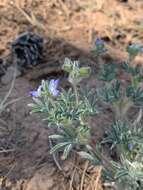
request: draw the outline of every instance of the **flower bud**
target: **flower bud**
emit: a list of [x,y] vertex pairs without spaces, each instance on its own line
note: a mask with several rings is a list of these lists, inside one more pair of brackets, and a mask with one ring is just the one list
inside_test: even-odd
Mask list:
[[102,39],[98,38],[97,38],[95,42],[96,47],[98,47],[100,49],[104,48],[104,41]]
[[79,76],[83,78],[85,78],[89,77],[91,72],[91,68],[89,67],[81,67],[79,70]]
[[128,144],[128,148],[131,152],[132,151],[134,147],[132,143],[130,143]]
[[71,72],[72,71],[72,67],[71,60],[69,58],[65,58],[64,65],[63,63],[62,69],[67,72]]

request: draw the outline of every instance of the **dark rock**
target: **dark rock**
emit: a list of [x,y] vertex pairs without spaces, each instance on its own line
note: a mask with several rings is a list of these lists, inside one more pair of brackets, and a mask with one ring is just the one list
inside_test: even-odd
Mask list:
[[21,70],[27,68],[31,68],[33,66],[37,65],[42,57],[43,42],[43,38],[38,35],[31,32],[24,32],[26,33],[22,33],[17,39],[12,42],[12,53],[14,61]]

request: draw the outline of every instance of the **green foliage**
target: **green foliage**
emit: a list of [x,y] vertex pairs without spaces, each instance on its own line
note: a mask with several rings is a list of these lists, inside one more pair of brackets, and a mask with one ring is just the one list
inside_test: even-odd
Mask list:
[[101,39],[96,39],[95,44],[95,45],[91,51],[94,57],[98,58],[99,56],[107,52],[107,47],[106,49],[105,44],[103,40]]
[[111,103],[119,100],[120,96],[120,81],[117,80],[112,83],[109,83],[103,87],[103,88],[98,91],[97,92],[100,100],[104,101],[108,103]]
[[102,165],[102,160],[100,151],[102,150],[97,146],[99,145],[96,145],[95,149],[97,150],[93,150],[92,147],[91,148],[88,144],[86,147],[87,151],[86,152],[84,151],[79,151],[78,153],[81,157],[82,158],[88,160],[94,165]]
[[55,128],[58,134],[52,134],[49,138],[53,139],[56,144],[52,149],[51,152],[52,153],[63,150],[63,158],[66,159],[71,150],[74,148],[76,149],[82,145],[88,144],[90,140],[90,127],[88,122],[89,118],[88,117],[93,115],[97,113],[96,106],[96,99],[95,92],[90,89],[79,89],[77,85],[83,78],[87,78],[90,73],[90,67],[80,67],[77,61],[72,62],[70,59],[66,58],[63,67],[64,70],[69,73],[68,79],[72,86],[67,90],[61,89],[57,96],[52,96],[58,93],[57,86],[57,80],[51,80],[50,82],[46,81],[42,81],[42,82],[37,91],[32,92],[32,95],[34,95],[33,100],[34,103],[30,104],[32,108],[32,112],[36,113],[42,113],[43,119],[47,121],[49,128]]
[[[119,77],[118,72],[119,67],[112,63],[103,65],[99,63],[99,67],[100,69],[98,79],[102,81],[102,86],[96,90],[89,87],[79,87],[79,83],[85,78],[89,77],[91,70],[89,67],[80,67],[78,61],[73,61],[67,58],[66,58],[62,68],[66,72],[68,73],[68,80],[71,85],[68,90],[57,89],[58,80],[44,81],[43,80],[37,91],[32,92],[33,98],[33,103],[29,105],[32,106],[32,112],[41,113],[44,120],[46,120],[49,128],[54,128],[55,132],[48,137],[54,141],[55,145],[51,150],[51,154],[58,152],[63,152],[63,157],[65,160],[73,149],[78,152],[81,157],[90,161],[94,165],[102,165],[104,179],[114,182],[117,190],[139,190],[143,189],[143,132],[142,123],[143,95],[143,87],[142,83],[143,79],[143,70],[141,66],[133,66],[132,62],[138,54],[142,52],[142,46],[136,45],[132,45],[127,48],[127,50],[129,57],[125,64],[124,62],[122,68],[126,74],[127,80],[125,85]],[[90,118],[97,114],[97,110],[98,102],[104,112],[104,105],[112,111],[113,119],[106,137],[101,140],[96,142],[96,147],[93,148],[91,144],[91,129],[89,123]],[[103,40],[97,39],[95,43],[95,46],[92,52],[96,58],[107,51]],[[110,145],[110,151],[114,151],[117,157],[117,161],[113,158],[107,158],[104,154],[106,145]],[[128,118],[129,113],[134,107],[139,113],[136,119],[132,118]]]
[[143,105],[143,89],[140,87],[137,88],[137,89],[132,86],[128,86],[126,90],[126,94],[128,98],[129,97],[136,105],[138,105],[142,107]]
[[129,56],[129,60],[127,61],[132,62],[138,54],[142,52],[142,50],[143,46],[142,46],[138,44],[131,44],[133,45],[129,45],[127,48],[127,51]]
[[142,68],[140,68],[142,67],[138,65],[134,67],[130,66],[128,63],[124,63],[123,62],[122,67],[124,70],[126,72],[133,75],[134,76],[138,75],[140,72]]
[[127,48],[129,58],[126,63],[123,63],[123,71],[125,71],[129,81],[126,85],[126,87],[123,85],[122,87],[122,81],[119,80],[117,74],[117,68],[113,65],[107,64],[100,66],[99,79],[103,81],[101,88],[97,89],[98,100],[106,103],[113,112],[114,121],[111,125],[110,129],[106,136],[101,143],[102,145],[108,144],[110,145],[110,149],[114,151],[118,157],[119,161],[115,160],[110,161],[99,152],[93,153],[95,150],[90,152],[88,156],[83,154],[81,155],[87,159],[91,160],[92,163],[97,164],[96,162],[97,158],[103,161],[99,163],[104,167],[104,177],[109,180],[115,182],[116,188],[118,190],[124,190],[122,189],[131,190],[139,190],[143,189],[143,130],[142,125],[138,126],[141,121],[142,115],[142,111],[140,111],[141,114],[139,114],[134,122],[129,118],[127,116],[130,110],[135,107],[142,110],[143,100],[143,88],[142,83],[143,77],[143,70],[142,66],[135,65],[135,66],[131,63],[135,58],[142,50],[142,46],[134,45]]
[[126,123],[119,122],[115,122],[117,123],[113,123],[111,126],[111,129],[109,133],[107,133],[107,135],[102,142],[103,144],[107,143],[111,144],[111,148],[112,150],[115,146],[119,145],[123,145],[126,146],[127,149],[128,145],[131,141],[131,130]]
[[97,106],[97,95],[95,90],[93,89],[89,89],[91,88],[87,86],[84,88],[79,89],[80,93],[80,98],[82,102],[82,106],[83,105],[85,110],[83,111],[86,111],[86,115],[91,116],[93,116],[97,114],[98,113]]
[[102,65],[101,70],[99,74],[100,81],[101,80],[109,82],[116,78],[117,72],[117,68],[115,64],[113,64],[109,63],[111,64],[106,64]]
[[63,67],[63,70],[69,73],[69,79],[68,79],[70,83],[75,85],[76,83],[76,85],[84,78],[86,78],[90,76],[91,71],[90,67],[79,67],[79,61],[73,61],[68,58],[65,58],[65,60],[62,69]]
[[127,159],[123,157],[121,157],[121,163],[113,163],[114,167],[115,167],[116,171],[115,177],[114,177],[116,181],[116,185],[118,190],[124,189],[131,190],[141,190],[143,186],[143,162],[136,161],[132,161],[132,162]]
[[[102,87],[98,89],[96,89],[98,95],[98,99],[102,102],[106,103],[112,110],[115,114],[114,115],[117,120],[125,120],[127,119],[127,115],[129,110],[134,107],[142,107],[143,103],[143,88],[142,83],[143,77],[143,70],[142,66],[134,65],[129,62],[127,59],[127,63],[123,63],[123,72],[124,70],[129,81],[128,83],[127,81],[126,88],[123,84],[122,86],[122,82],[118,77],[118,71],[119,67],[115,66],[115,64],[108,64],[108,63],[101,66],[100,65],[99,77],[98,77],[102,82]],[[134,45],[133,47],[130,48],[134,48]],[[140,52],[141,51],[137,52],[140,53]]]

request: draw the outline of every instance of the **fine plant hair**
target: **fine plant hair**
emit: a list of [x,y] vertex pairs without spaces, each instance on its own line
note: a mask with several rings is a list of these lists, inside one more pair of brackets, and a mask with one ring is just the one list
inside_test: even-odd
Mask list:
[[[99,67],[99,73],[96,75],[101,82],[101,86],[96,89],[91,89],[88,87],[83,87],[79,85],[82,80],[90,76],[91,71],[90,67],[81,67],[78,61],[73,61],[67,58],[66,57],[62,69],[68,73],[68,82],[71,84],[68,90],[61,89],[59,83],[59,79],[53,79],[49,81],[43,80],[37,90],[30,92],[34,102],[28,106],[32,106],[32,112],[41,114],[44,120],[46,120],[49,128],[55,129],[53,133],[49,137],[55,145],[54,145],[49,153],[54,154],[58,152],[62,155],[62,159],[67,159],[73,150],[79,154],[82,158],[90,161],[94,165],[101,165],[103,169],[102,172],[102,178],[104,182],[106,181],[114,183],[114,188],[117,190],[139,190],[143,189],[143,135],[142,120],[143,98],[143,87],[142,83],[143,79],[143,70],[142,66],[134,65],[133,62],[137,55],[141,53],[143,48],[142,45],[134,44],[127,47],[128,57],[127,61],[120,66],[112,63],[102,64],[99,58],[108,51],[103,40],[97,38],[92,53],[96,59]],[[113,116],[113,120],[109,126],[104,125],[109,129],[105,133],[105,137],[101,140],[96,142],[96,146],[93,147],[91,140],[91,133],[90,118],[102,113],[98,111],[98,105],[102,106],[102,110],[109,108],[111,111]],[[124,85],[120,77],[121,72],[126,74],[128,81]],[[111,155],[110,160],[104,153],[106,148],[110,153],[114,152],[116,158]],[[136,112],[136,116],[131,119],[131,115]]]

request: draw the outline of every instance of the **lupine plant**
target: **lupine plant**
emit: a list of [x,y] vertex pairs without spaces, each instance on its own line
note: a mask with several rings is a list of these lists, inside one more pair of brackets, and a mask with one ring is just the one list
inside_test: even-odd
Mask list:
[[83,145],[89,144],[90,138],[90,134],[89,117],[94,115],[97,112],[95,104],[96,104],[96,96],[94,96],[94,91],[87,89],[80,89],[79,84],[82,79],[89,77],[91,71],[89,67],[80,67],[78,61],[71,61],[70,59],[66,58],[63,66],[63,70],[69,74],[68,81],[70,84],[69,89],[66,91],[60,88],[60,79],[53,79],[49,81],[42,81],[41,85],[34,91],[29,92],[33,98],[34,103],[30,104],[32,107],[32,112],[37,112],[43,114],[43,119],[47,121],[49,128],[55,129],[53,134],[50,135],[49,138],[55,141],[55,146],[51,149],[51,153],[54,153],[58,151],[63,151],[63,159],[66,159],[71,150],[74,148],[76,149]]
[[[53,79],[49,81],[42,81],[40,86],[35,91],[31,91],[30,93],[33,99],[33,103],[29,105],[32,107],[32,112],[42,113],[43,119],[47,121],[48,127],[54,129],[53,133],[48,137],[54,141],[55,145],[50,151],[53,155],[56,152],[62,152],[63,158],[66,159],[72,150],[77,151],[82,158],[90,160],[93,165],[102,165],[103,169],[103,179],[108,180],[115,183],[114,187],[118,190],[139,190],[143,189],[143,135],[142,120],[143,98],[143,87],[142,83],[143,77],[143,68],[140,66],[132,64],[137,55],[142,52],[142,46],[138,45],[131,45],[127,48],[128,56],[127,61],[120,66],[112,63],[102,64],[101,65],[99,57],[107,51],[106,45],[103,40],[97,39],[92,53],[97,59],[100,70],[97,76],[102,83],[101,87],[97,89],[83,88],[80,86],[80,82],[89,76],[92,70],[88,67],[80,67],[79,62],[70,60],[71,59],[66,58],[62,68],[68,75],[69,88],[66,90],[60,88],[60,79]],[[97,109],[98,104],[102,106],[102,110],[106,109],[111,110],[113,117],[113,121],[109,127],[108,132],[105,132],[105,137],[93,147],[91,140],[91,127],[89,124],[90,118],[100,113]],[[105,146],[109,150],[107,151],[116,153],[116,159],[111,155],[111,160],[104,155]],[[125,73],[127,81],[123,83],[120,76],[120,73]],[[136,118],[134,116],[136,112]],[[129,116],[133,115],[132,118]]]
[[[126,84],[122,84],[119,75],[120,67],[114,64],[110,64],[100,65],[99,79],[103,82],[103,87],[96,89],[99,101],[102,102],[103,106],[106,110],[107,106],[112,111],[113,115],[113,122],[110,127],[110,131],[106,133],[105,137],[100,144],[103,145],[108,144],[110,148],[110,151],[114,151],[116,154],[116,161],[113,157],[113,160],[109,161],[99,152],[98,155],[96,150],[90,149],[86,153],[82,152],[79,154],[83,157],[92,161],[92,163],[97,163],[97,159],[102,164],[104,169],[105,175],[107,179],[115,182],[115,188],[118,190],[139,190],[143,189],[143,132],[142,123],[143,95],[143,70],[142,66],[134,65],[133,62],[137,55],[142,52],[142,46],[138,45],[132,45],[127,48],[128,56],[128,60],[124,63],[122,63],[121,69],[126,75]],[[136,109],[137,114],[136,119],[134,116],[131,120],[127,115],[132,115]],[[132,112],[132,114],[128,113]]]

